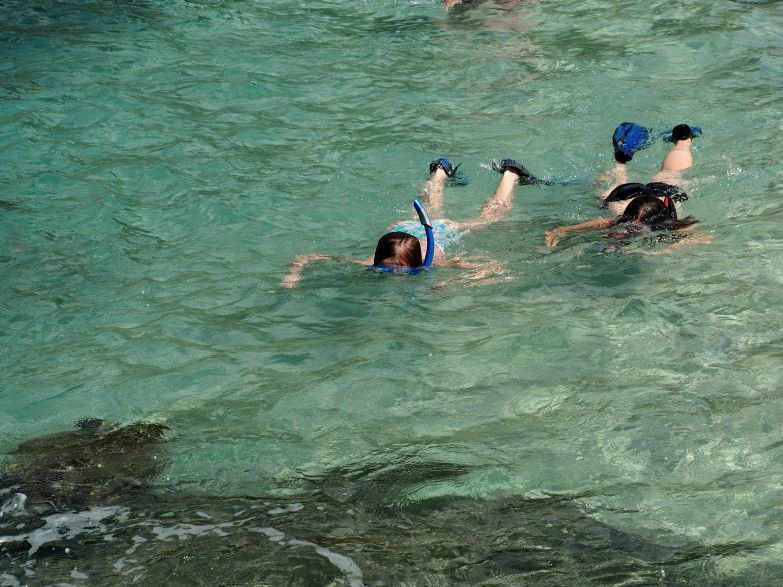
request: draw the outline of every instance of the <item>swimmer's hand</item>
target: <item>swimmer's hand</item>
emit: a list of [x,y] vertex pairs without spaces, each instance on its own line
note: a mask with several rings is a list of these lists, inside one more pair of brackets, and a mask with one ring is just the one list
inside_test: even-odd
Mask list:
[[545,241],[548,248],[554,248],[559,242],[563,235],[565,231],[563,231],[561,227],[547,231],[545,234]]
[[441,265],[447,267],[456,267],[471,270],[465,274],[465,278],[471,280],[483,280],[491,275],[501,275],[507,273],[505,264],[499,261],[485,261],[475,262],[460,258],[445,260]]
[[483,261],[485,262],[472,264],[473,266],[471,271],[466,274],[466,279],[475,280],[483,280],[492,275],[502,275],[507,272],[505,264],[499,261]]
[[688,247],[700,244],[706,244],[711,243],[714,239],[714,235],[710,234],[700,234],[696,235],[690,235],[681,239],[665,248],[657,251],[645,251],[641,249],[635,249],[633,252],[640,254],[657,256],[662,255],[671,254]]
[[457,5],[462,4],[462,0],[443,0],[444,8],[446,10],[448,10]]
[[288,289],[294,288],[301,280],[302,273],[306,265],[311,262],[334,259],[332,256],[320,254],[313,254],[309,255],[300,255],[294,258],[289,268],[288,273],[282,281],[281,286]]
[[605,229],[611,227],[615,222],[615,218],[603,218],[566,226],[561,226],[550,230],[545,233],[545,242],[549,248],[553,248],[559,243],[560,239],[569,234],[586,231],[600,229]]

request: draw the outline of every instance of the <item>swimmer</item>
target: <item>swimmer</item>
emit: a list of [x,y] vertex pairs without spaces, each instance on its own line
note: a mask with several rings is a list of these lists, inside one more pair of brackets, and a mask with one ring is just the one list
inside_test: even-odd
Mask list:
[[[532,183],[532,177],[528,170],[511,159],[505,159],[498,165],[492,165],[502,175],[494,194],[484,203],[478,216],[471,221],[455,222],[443,218],[430,222],[426,214],[419,213],[419,220],[402,222],[392,226],[378,241],[374,255],[364,260],[347,260],[324,254],[301,255],[294,259],[281,285],[287,288],[294,288],[299,282],[305,267],[308,263],[327,260],[346,261],[382,271],[392,271],[399,270],[410,273],[426,266],[426,259],[422,255],[422,239],[431,230],[434,247],[424,243],[432,264],[472,269],[470,277],[476,279],[503,272],[503,265],[498,262],[475,263],[459,258],[447,259],[445,249],[457,241],[464,232],[485,227],[500,220],[512,209],[516,185]],[[430,165],[430,177],[419,194],[431,213],[443,215],[445,201],[444,190],[447,179],[455,177],[458,165],[454,167],[447,158],[434,160]]]
[[608,230],[606,237],[622,244],[630,237],[661,231],[667,231],[670,239],[675,242],[662,252],[672,252],[690,245],[711,242],[713,239],[712,235],[693,235],[685,232],[699,221],[691,216],[679,220],[673,200],[667,196],[661,198],[655,195],[646,194],[634,197],[626,207],[621,215],[615,218],[603,218],[568,226],[563,226],[547,231],[545,238],[547,246],[551,248],[555,247],[561,239],[572,234],[592,230]]

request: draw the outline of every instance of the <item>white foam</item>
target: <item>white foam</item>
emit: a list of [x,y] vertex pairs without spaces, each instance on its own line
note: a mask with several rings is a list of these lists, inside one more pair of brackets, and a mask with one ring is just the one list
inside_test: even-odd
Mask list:
[[267,535],[270,541],[277,542],[281,542],[285,538],[285,534],[280,531],[270,527],[266,527],[262,528],[248,528],[252,532],[263,533]]
[[222,537],[230,535],[224,531],[224,528],[239,526],[250,519],[245,519],[234,522],[228,522],[220,524],[214,524],[198,525],[181,523],[170,527],[165,527],[157,526],[152,529],[153,533],[160,539],[165,541],[173,537],[184,540],[192,536],[201,536],[210,533]]
[[3,572],[0,576],[0,586],[7,587],[21,587],[21,583],[13,576]]
[[37,561],[32,558],[24,563],[21,567],[25,571],[25,576],[30,577],[35,576],[36,574],[32,567],[34,567]]
[[126,554],[130,555],[138,548],[141,543],[147,542],[147,539],[142,536],[138,535],[134,535],[132,538],[134,545],[127,550],[126,549]]
[[252,532],[262,533],[266,535],[270,541],[283,545],[295,545],[310,546],[320,555],[326,558],[344,574],[349,581],[350,587],[365,587],[363,581],[363,573],[358,565],[350,557],[335,552],[331,550],[310,542],[296,539],[285,541],[285,534],[277,529],[270,527],[255,527],[247,529]]
[[359,566],[349,557],[335,552],[328,549],[309,542],[294,539],[287,542],[291,545],[305,545],[313,547],[317,553],[326,558],[335,566],[345,574],[349,581],[350,587],[365,587],[363,581],[363,574]]
[[291,513],[300,511],[304,509],[304,505],[300,503],[294,503],[289,505],[285,508],[275,508],[267,512],[267,514],[272,515],[276,515],[286,513]]
[[27,500],[27,495],[20,493],[15,493],[13,496],[3,502],[2,506],[0,506],[0,518],[1,518],[7,515],[15,516],[20,516],[26,514],[24,507]]
[[126,522],[129,509],[120,507],[94,507],[86,511],[80,512],[67,512],[53,515],[43,518],[45,522],[44,526],[28,533],[10,536],[0,536],[0,544],[21,541],[27,541],[31,546],[29,554],[35,554],[42,545],[56,540],[73,538],[84,532],[93,533],[97,531],[105,532],[107,528],[102,521],[115,516],[119,522]]
[[87,579],[90,577],[86,574],[81,572],[79,572],[75,567],[71,572],[70,576],[75,579]]

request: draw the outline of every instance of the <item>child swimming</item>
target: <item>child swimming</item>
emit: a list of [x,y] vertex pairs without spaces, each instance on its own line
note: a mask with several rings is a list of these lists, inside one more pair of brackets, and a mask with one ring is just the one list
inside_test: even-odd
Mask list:
[[656,195],[648,194],[634,197],[625,208],[620,216],[613,218],[603,218],[572,225],[558,227],[546,232],[545,240],[548,247],[555,247],[562,238],[575,233],[593,230],[607,230],[606,238],[622,241],[632,237],[659,231],[666,231],[672,235],[675,242],[665,251],[670,252],[694,244],[712,242],[712,235],[693,235],[685,232],[699,221],[691,216],[679,220],[673,200],[669,196],[660,197]]
[[[447,259],[445,251],[447,247],[457,241],[464,232],[485,227],[500,220],[512,209],[516,185],[530,183],[531,175],[527,169],[512,159],[504,159],[501,164],[493,166],[502,175],[494,194],[484,202],[480,213],[475,219],[464,222],[454,222],[441,217],[431,223],[434,242],[432,263],[437,265],[472,269],[471,277],[476,279],[504,271],[501,263],[494,262],[477,263],[458,258]],[[424,223],[420,216],[420,221],[408,221],[394,225],[379,239],[373,256],[364,260],[347,260],[328,255],[318,254],[296,256],[291,264],[288,273],[281,283],[282,287],[293,288],[298,284],[305,268],[309,263],[326,260],[345,261],[384,271],[404,270],[416,270],[424,266],[421,238],[426,236]],[[457,168],[447,158],[440,158],[430,163],[430,177],[419,194],[432,214],[444,215],[445,187],[447,179],[455,177]]]

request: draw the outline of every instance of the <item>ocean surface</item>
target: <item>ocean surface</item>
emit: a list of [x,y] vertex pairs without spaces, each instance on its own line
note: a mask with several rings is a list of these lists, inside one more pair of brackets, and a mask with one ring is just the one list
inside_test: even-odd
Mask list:
[[[166,425],[165,460],[148,494],[59,509],[58,518],[24,506],[24,487],[0,489],[0,585],[692,585],[736,587],[783,584],[783,141],[783,4],[775,1],[686,0],[488,2],[446,10],[436,0],[192,0],[0,0],[0,462],[11,463],[19,443],[70,429],[85,416],[125,425],[141,422]],[[574,236],[547,250],[543,234],[553,227],[601,217],[596,179],[612,166],[611,133],[624,120],[662,131],[682,122],[702,127],[685,180],[685,209],[715,241],[663,255],[664,245],[639,241],[611,252],[601,232]],[[417,277],[372,273],[356,265],[324,261],[307,267],[296,289],[280,286],[294,256],[313,252],[365,260],[388,225],[412,215],[411,201],[426,179],[429,161],[443,155],[460,164],[469,184],[446,189],[446,215],[455,221],[473,218],[498,183],[491,161],[513,156],[538,176],[582,181],[571,186],[520,186],[511,213],[485,230],[468,232],[447,253],[505,266],[505,273],[482,281],[463,269],[437,267]],[[658,140],[627,165],[632,181],[649,182],[671,145]]]

